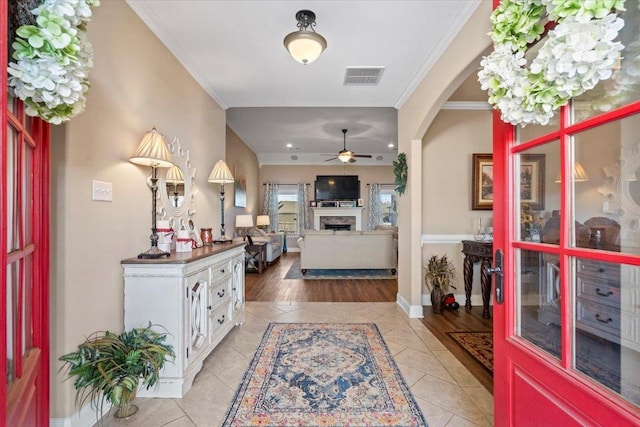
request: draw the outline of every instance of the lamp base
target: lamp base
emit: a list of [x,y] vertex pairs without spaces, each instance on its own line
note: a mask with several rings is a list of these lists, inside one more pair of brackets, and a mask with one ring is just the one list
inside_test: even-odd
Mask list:
[[213,241],[214,244],[221,243],[221,244],[228,243],[232,243],[232,239],[230,239],[225,235],[222,236],[218,238]]
[[154,246],[152,246],[149,250],[145,252],[138,255],[138,259],[156,259],[165,256],[170,256],[170,253],[162,251],[158,247]]

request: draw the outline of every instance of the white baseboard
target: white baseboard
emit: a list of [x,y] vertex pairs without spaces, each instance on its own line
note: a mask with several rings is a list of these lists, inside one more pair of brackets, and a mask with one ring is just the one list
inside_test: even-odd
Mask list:
[[[50,418],[50,427],[91,427],[96,424],[97,420],[96,416],[96,412],[89,403],[82,408],[74,413],[70,416],[65,418]],[[102,414],[108,414],[111,408],[111,404],[105,401]]]
[[410,305],[403,296],[399,293],[397,295],[397,299],[396,303],[405,311],[410,318],[423,318],[423,305]]

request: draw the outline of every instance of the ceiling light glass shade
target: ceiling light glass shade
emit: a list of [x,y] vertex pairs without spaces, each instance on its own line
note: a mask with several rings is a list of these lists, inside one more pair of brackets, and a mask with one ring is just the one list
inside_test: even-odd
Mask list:
[[299,62],[306,65],[306,64],[314,62],[323,52],[327,46],[326,40],[320,34],[309,31],[300,30],[287,35],[284,40],[284,45],[294,59]]
[[270,225],[270,220],[268,215],[258,215],[257,218],[256,225],[259,226],[266,226]]
[[315,13],[309,10],[301,10],[296,13],[297,26],[299,30],[288,34],[284,39],[284,46],[295,60],[305,65],[315,61],[327,47],[327,43],[324,37],[317,33],[313,28],[316,24],[316,17]]
[[[574,165],[573,176],[573,182],[584,182],[589,181],[588,175],[582,165],[578,162],[577,161]],[[560,183],[561,181],[561,174],[559,173],[556,178],[555,183]]]
[[169,167],[173,166],[170,153],[165,139],[163,135],[157,132],[155,126],[153,129],[145,134],[136,151],[129,160],[130,162],[141,165],[155,167]]
[[351,151],[347,150],[348,151],[341,151],[338,156],[339,160],[344,163],[349,163],[352,158],[353,153]]
[[174,166],[167,170],[166,180],[167,183],[174,184],[179,184],[184,183],[184,178],[182,173],[179,167],[175,166]]
[[214,166],[210,175],[207,182],[223,184],[230,183],[234,182],[234,179],[228,166],[223,160],[219,160]]
[[253,219],[252,215],[237,215],[236,218],[235,224],[236,228],[243,227],[253,227]]

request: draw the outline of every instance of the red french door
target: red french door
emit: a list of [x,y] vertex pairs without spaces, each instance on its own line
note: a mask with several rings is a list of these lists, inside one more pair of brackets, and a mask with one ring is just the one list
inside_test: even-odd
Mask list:
[[635,70],[634,40],[640,39],[640,27],[637,7],[630,8],[623,16],[626,24],[620,36],[625,44],[620,68],[615,70],[613,78],[572,101],[547,125],[516,127],[503,123],[496,112],[494,120],[494,250],[503,252],[503,303],[494,302],[494,421],[496,426],[639,426],[640,420],[640,81]]
[[[25,115],[22,103],[8,95],[6,72],[0,74],[3,87],[1,103],[0,150],[0,277],[0,372],[2,376],[0,383],[0,425],[13,427],[24,426],[45,426],[49,424],[49,321],[48,317],[49,231],[49,205],[48,201],[49,169],[49,127],[42,121]],[[7,2],[2,1],[1,8],[0,63],[6,71],[8,51],[7,40]]]

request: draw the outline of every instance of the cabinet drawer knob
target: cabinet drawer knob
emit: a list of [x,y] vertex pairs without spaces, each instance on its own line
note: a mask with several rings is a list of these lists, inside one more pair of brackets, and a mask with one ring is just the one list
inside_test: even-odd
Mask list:
[[225,291],[224,289],[218,292],[217,291],[217,295],[221,298],[225,295]]
[[596,290],[595,290],[597,295],[605,297],[608,297],[614,294],[612,291],[604,292],[602,292],[600,288],[596,288]]
[[221,326],[224,323],[225,319],[225,315],[222,315],[222,317],[217,319],[217,321]]
[[208,308],[206,309],[211,310],[212,308],[212,306],[210,305],[206,307]]
[[595,318],[600,322],[605,323],[609,323],[613,321],[613,319],[609,317],[609,318],[605,319],[607,320],[601,318],[599,314],[595,314]]
[[220,269],[219,272],[221,273],[225,273],[225,269],[223,268],[224,269]]

